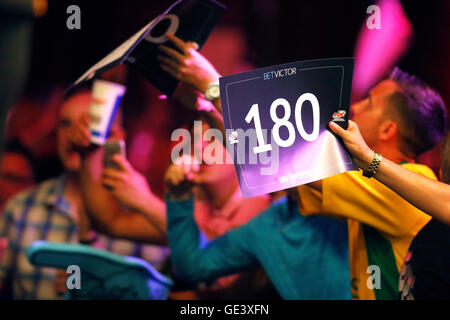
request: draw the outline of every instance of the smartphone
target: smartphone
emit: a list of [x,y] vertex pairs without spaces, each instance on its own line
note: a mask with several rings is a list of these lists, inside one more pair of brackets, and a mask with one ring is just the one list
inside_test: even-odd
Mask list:
[[112,168],[120,171],[120,167],[111,159],[113,155],[117,154],[121,154],[124,157],[126,157],[125,146],[125,142],[122,140],[107,140],[104,145],[103,166],[105,168]]

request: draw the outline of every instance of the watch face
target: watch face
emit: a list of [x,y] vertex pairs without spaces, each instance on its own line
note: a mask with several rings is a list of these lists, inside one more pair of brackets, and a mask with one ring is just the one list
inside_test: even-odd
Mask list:
[[208,100],[212,101],[216,99],[220,96],[220,90],[219,85],[215,84],[213,84],[209,86],[205,93],[205,98]]
[[215,85],[210,88],[210,96],[214,98],[218,98],[220,95],[220,90],[219,86]]

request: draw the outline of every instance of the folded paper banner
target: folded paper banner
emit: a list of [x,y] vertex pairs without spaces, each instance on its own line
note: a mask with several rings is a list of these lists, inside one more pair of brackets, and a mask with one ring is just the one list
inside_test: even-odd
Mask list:
[[233,159],[242,192],[245,198],[285,189],[322,179],[343,172],[357,169],[343,143],[329,131],[328,122],[332,120],[346,129],[348,121],[353,69],[353,58],[337,58],[290,63],[273,66],[220,78],[220,90],[223,114],[227,135],[227,148]]
[[[157,47],[167,41],[165,34],[170,32],[185,41],[192,41],[197,43],[200,49],[205,42],[221,16],[225,7],[216,1],[210,0],[178,0],[173,4],[163,13],[154,19],[105,57],[93,66],[78,79],[73,83],[69,90],[79,85],[120,64],[125,63],[135,68],[140,72],[158,89],[167,95],[171,95],[179,82],[159,67],[159,62],[156,58],[158,52]],[[172,44],[168,44],[170,47],[175,48]]]

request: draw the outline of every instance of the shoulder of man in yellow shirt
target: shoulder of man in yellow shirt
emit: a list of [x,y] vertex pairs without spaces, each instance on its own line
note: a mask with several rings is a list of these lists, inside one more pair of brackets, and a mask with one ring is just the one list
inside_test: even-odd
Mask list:
[[[415,234],[430,220],[430,216],[416,208],[387,187],[375,179],[362,176],[362,171],[349,171],[322,180],[322,193],[305,185],[297,187],[299,195],[298,205],[300,212],[304,215],[320,214],[340,218],[350,218],[373,227],[391,237],[400,237],[411,232]],[[407,169],[435,180],[436,176],[430,168],[424,165],[411,163],[406,163],[401,165]]]

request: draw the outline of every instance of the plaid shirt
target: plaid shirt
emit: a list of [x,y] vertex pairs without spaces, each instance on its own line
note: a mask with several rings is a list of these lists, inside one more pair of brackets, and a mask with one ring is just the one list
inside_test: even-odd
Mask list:
[[[65,175],[43,182],[33,189],[20,193],[9,201],[0,219],[0,238],[7,238],[8,245],[0,260],[0,281],[5,284],[7,280],[12,281],[13,299],[58,299],[54,287],[57,271],[52,268],[36,268],[29,263],[26,257],[26,250],[34,241],[39,240],[62,243],[78,243],[78,227],[76,223],[76,213],[64,197]],[[167,249],[157,246],[143,245],[125,240],[113,240],[100,234],[96,246],[118,254],[144,258],[154,265],[159,265],[167,255]]]

